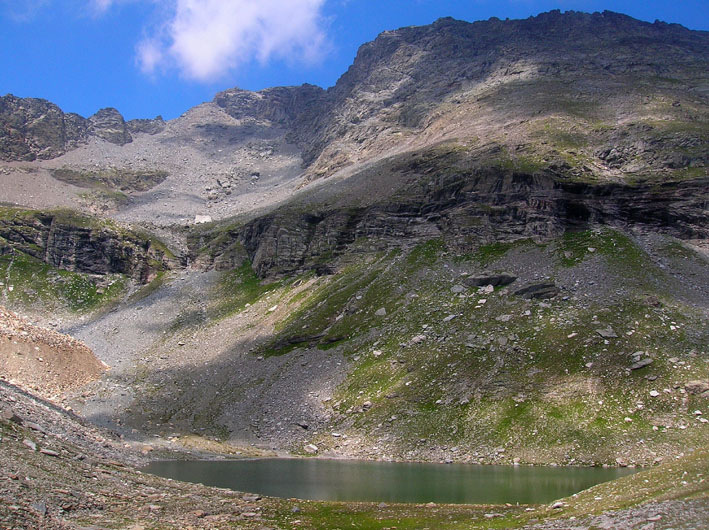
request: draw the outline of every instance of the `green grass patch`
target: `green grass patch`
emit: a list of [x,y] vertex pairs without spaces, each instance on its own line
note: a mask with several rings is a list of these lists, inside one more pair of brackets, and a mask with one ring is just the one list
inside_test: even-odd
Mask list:
[[281,286],[281,282],[268,283],[261,280],[252,269],[250,262],[244,261],[240,267],[223,273],[213,294],[220,301],[212,312],[212,317],[219,319],[243,310],[247,304],[252,304],[259,300],[263,295]]
[[112,168],[95,170],[63,168],[59,168],[51,171],[52,176],[56,179],[75,186],[108,191],[114,190],[143,192],[151,189],[165,180],[169,174],[165,171],[159,170],[148,170],[140,171]]
[[124,293],[127,286],[127,279],[121,275],[112,275],[104,277],[73,272],[54,268],[31,256],[18,251],[0,257],[0,277],[4,283],[2,287],[3,295],[10,304],[27,306],[38,305],[48,308],[60,309],[65,308],[72,312],[81,313],[90,312],[116,300]]

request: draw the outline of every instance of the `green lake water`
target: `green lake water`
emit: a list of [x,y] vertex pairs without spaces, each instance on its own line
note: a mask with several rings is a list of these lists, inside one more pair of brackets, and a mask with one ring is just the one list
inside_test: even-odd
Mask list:
[[402,463],[312,459],[255,459],[232,461],[168,461],[152,463],[142,471],[167,478],[277,497],[317,500],[422,503],[496,504],[501,503],[545,503],[570,495],[599,483],[615,479],[633,472],[629,469],[565,467],[488,466],[462,464]]

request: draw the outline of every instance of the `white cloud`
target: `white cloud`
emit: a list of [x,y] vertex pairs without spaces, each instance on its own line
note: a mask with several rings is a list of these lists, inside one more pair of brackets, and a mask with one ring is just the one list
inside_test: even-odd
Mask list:
[[[211,81],[253,60],[264,63],[274,58],[282,59],[289,63],[313,63],[323,55],[327,43],[322,12],[326,0],[71,0],[77,3],[77,12],[106,17],[111,10],[130,3],[142,3],[150,6],[151,13],[144,29],[145,38],[136,44],[136,62],[144,73],[152,74],[172,68],[178,69],[185,77],[201,81]],[[18,21],[30,21],[42,8],[58,4],[57,0],[0,0],[0,14],[4,13]]]
[[[143,72],[151,73],[161,66],[176,66],[186,77],[202,81],[212,80],[254,59],[263,62],[275,57],[295,62],[312,62],[322,55],[326,38],[322,25],[321,10],[325,0],[165,0],[172,9],[167,10],[168,19],[137,47],[138,60]],[[114,0],[93,0],[109,4]]]

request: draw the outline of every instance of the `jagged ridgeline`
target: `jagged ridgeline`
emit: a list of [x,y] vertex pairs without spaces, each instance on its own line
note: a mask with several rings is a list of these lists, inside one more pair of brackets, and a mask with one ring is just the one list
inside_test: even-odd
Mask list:
[[45,100],[0,98],[0,196],[18,205],[0,210],[0,272],[5,306],[41,313],[57,297],[82,314],[65,317],[65,328],[87,344],[113,369],[71,404],[85,416],[130,436],[149,433],[194,447],[228,452],[284,450],[293,453],[410,460],[497,463],[655,465],[707,445],[709,266],[706,249],[709,238],[709,34],[659,22],[651,24],[614,13],[548,13],[528,19],[469,23],[446,18],[429,25],[385,32],[360,48],[350,69],[328,90],[310,85],[249,91],[232,88],[174,120],[125,120],[110,108],[87,119],[64,112]]

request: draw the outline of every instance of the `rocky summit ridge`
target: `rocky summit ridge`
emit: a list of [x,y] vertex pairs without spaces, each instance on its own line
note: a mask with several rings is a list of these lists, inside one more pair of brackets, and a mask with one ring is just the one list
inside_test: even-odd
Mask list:
[[[115,446],[87,450],[75,416],[43,417],[44,404],[3,381],[0,466],[18,476],[47,476],[80,450],[129,464],[157,450],[196,454],[325,456],[391,460],[512,464],[642,466],[653,468],[546,507],[497,507],[493,513],[439,507],[393,508],[308,504],[252,498],[231,512],[206,489],[170,485],[101,463],[103,513],[83,495],[69,504],[63,483],[93,481],[89,463],[63,467],[55,489],[41,499],[12,477],[0,484],[0,497],[18,499],[11,509],[0,503],[0,521],[66,521],[117,526],[129,524],[208,527],[296,525],[327,528],[410,517],[413,527],[487,527],[489,523],[509,527],[631,526],[673,524],[686,514],[691,527],[707,521],[706,443],[709,426],[709,244],[709,33],[617,14],[551,11],[525,20],[490,20],[472,23],[445,18],[424,26],[387,31],[360,48],[350,69],[328,90],[311,85],[248,91],[232,87],[173,120],[126,120],[113,108],[87,118],[65,113],[46,100],[0,97],[0,300],[6,308],[79,339],[111,368],[86,377],[87,385],[43,392],[116,435],[101,434]],[[24,377],[28,363],[43,367],[34,346],[7,339],[13,381],[33,391],[42,378]],[[152,502],[129,514],[121,495],[136,483]],[[60,441],[33,415],[79,434]],[[178,489],[209,507],[181,508]],[[29,452],[23,438],[52,453]]]

